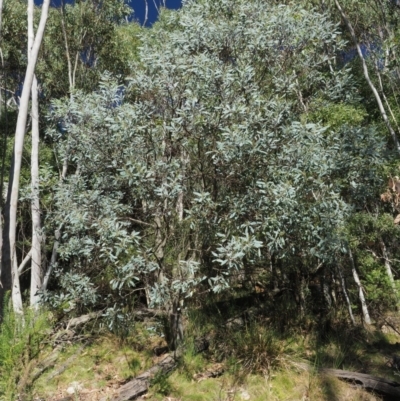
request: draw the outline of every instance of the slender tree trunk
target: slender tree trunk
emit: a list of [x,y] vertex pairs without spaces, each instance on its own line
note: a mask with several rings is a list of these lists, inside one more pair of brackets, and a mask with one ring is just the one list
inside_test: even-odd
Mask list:
[[3,4],[3,0],[0,0],[0,36],[1,34],[2,22],[2,18]]
[[74,86],[73,73],[72,69],[72,65],[69,48],[67,34],[65,26],[64,2],[62,2],[62,7],[60,7],[61,19],[62,29],[63,35],[66,54],[68,66],[68,73],[69,83],[70,93],[71,95],[71,91]]
[[396,297],[398,296],[393,275],[389,258],[389,255],[385,244],[382,238],[380,240],[380,244],[386,270],[388,277]]
[[377,65],[378,61],[376,61],[375,64],[375,68],[379,83],[381,93],[387,108],[388,109],[394,123],[396,125],[397,131],[398,132],[400,131],[399,128],[396,117],[395,116],[389,103],[384,91],[381,74],[380,74],[379,70],[379,66]]
[[171,337],[169,347],[175,351],[184,338],[184,332],[182,318],[181,314],[181,310],[179,306],[179,300],[174,300],[172,303],[172,309],[170,313],[170,323]]
[[380,243],[383,259],[384,257],[384,262],[387,274],[390,281],[393,287],[394,287],[394,279],[390,263],[389,258],[389,257],[385,244],[382,239],[380,239]]
[[[330,287],[329,281],[326,276],[327,276],[325,269],[324,267],[320,276],[321,293],[322,292],[325,302],[328,307],[329,310],[331,310],[332,306],[331,288]],[[328,277],[330,279],[329,274]]]
[[362,309],[363,316],[365,323],[369,325],[372,323],[370,317],[368,309],[363,290],[362,285],[355,267],[355,264],[353,256],[350,247],[349,249],[349,257],[351,262],[352,270],[353,277],[355,281],[358,288],[359,293],[359,297]]
[[363,69],[364,76],[370,88],[373,93],[377,103],[381,115],[392,137],[394,143],[396,147],[398,153],[400,154],[400,143],[387,115],[386,111],[380,96],[376,88],[369,77],[369,73],[367,65],[363,54],[360,46],[357,39],[354,29],[341,6],[337,0],[335,0],[335,4],[347,26],[354,43],[357,49],[358,54],[361,60]]
[[[31,202],[32,224],[32,243],[31,266],[31,276],[30,303],[31,307],[37,309],[39,300],[38,292],[42,286],[41,251],[41,243],[42,239],[41,232],[41,220],[39,194],[39,115],[38,92],[38,86],[36,77],[34,74],[31,92],[32,104],[31,103],[32,111],[31,115],[32,119],[32,138],[31,161]],[[33,24],[34,10],[34,0],[28,0],[28,61],[32,57],[31,53],[34,40],[34,28]]]
[[340,266],[338,266],[337,269],[339,274],[342,290],[348,309],[350,319],[354,327],[356,324],[355,319],[353,314],[351,304],[347,291],[345,282],[342,271]]
[[[5,127],[2,131],[3,136],[2,141],[1,163],[0,180],[0,319],[1,317],[1,308],[2,292],[3,292],[2,285],[2,269],[3,261],[2,263],[3,253],[3,229],[4,231],[3,222],[3,209],[4,205],[3,198],[4,171],[5,167],[5,160],[7,144],[8,125],[7,122],[7,109],[6,92],[7,86],[5,81],[4,97],[1,97],[1,89],[0,92],[0,118],[2,114],[2,100],[4,99],[4,110],[6,122]],[[1,44],[2,15],[3,7],[3,0],[0,0],[0,46]],[[4,72],[4,62],[3,58],[2,53],[0,53],[3,72],[1,75],[4,80],[8,79]],[[0,51],[1,52],[1,46]]]
[[48,283],[52,272],[56,264],[57,260],[57,255],[60,237],[61,225],[59,229],[55,231],[55,241],[54,241],[52,253],[50,263],[47,269],[46,273],[44,277],[42,286],[41,290],[44,291],[47,289]]
[[[3,220],[2,205],[0,207],[0,287],[2,286],[1,277],[2,256],[3,242]],[[0,204],[1,203],[2,203],[2,199],[0,198]],[[0,194],[0,196],[1,198],[2,196],[2,194]],[[1,303],[1,299],[0,297],[0,301]],[[1,296],[1,292],[0,294]],[[1,306],[0,308],[1,310]],[[1,312],[0,314],[1,316]]]
[[[3,241],[1,265],[1,274],[0,297],[0,303],[4,302],[4,296],[7,291],[11,291],[12,285],[12,276],[10,247],[9,238],[10,210],[10,199],[11,189],[13,178],[13,171],[14,170],[10,169],[9,174],[9,181],[8,186],[7,197],[3,209],[4,222],[3,231]],[[12,165],[13,163],[14,156],[12,156]],[[2,310],[0,314],[2,316]]]
[[11,261],[12,277],[12,297],[14,310],[19,313],[22,313],[22,301],[20,289],[18,270],[18,266],[15,259],[16,255],[15,249],[16,245],[17,212],[20,177],[23,147],[26,127],[29,105],[30,94],[34,78],[34,73],[39,51],[45,28],[47,19],[50,0],[44,0],[42,7],[41,16],[36,36],[32,46],[27,68],[21,96],[16,129],[15,133],[13,177],[10,200],[10,217],[9,234]]
[[[1,160],[0,169],[0,286],[1,284],[1,267],[3,240],[3,218],[2,214],[3,206],[3,189],[4,167],[4,159],[2,156],[5,152],[5,141],[7,133],[7,130],[3,130],[3,138],[1,138],[2,145],[4,146],[0,156]],[[1,88],[0,91],[0,120],[2,116],[2,103]],[[1,38],[1,22],[2,2],[0,5],[0,40]],[[4,104],[6,104],[5,100]],[[4,98],[5,99],[5,95]]]
[[42,238],[41,229],[41,216],[39,196],[39,149],[38,96],[37,81],[35,76],[32,88],[32,140],[31,163],[31,183],[32,197],[31,201],[32,223],[32,247],[31,270],[31,278],[30,305],[36,309],[39,301],[37,293],[42,286],[41,249]]
[[32,257],[32,248],[25,257],[21,263],[18,268],[18,274],[21,275],[24,273],[25,269],[26,266],[31,259]]
[[148,0],[144,0],[145,4],[145,16],[144,21],[142,26],[145,26],[147,22],[148,18]]

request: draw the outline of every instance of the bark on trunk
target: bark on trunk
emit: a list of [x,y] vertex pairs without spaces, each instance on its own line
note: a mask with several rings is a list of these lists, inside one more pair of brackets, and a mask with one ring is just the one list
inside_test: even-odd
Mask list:
[[0,36],[1,34],[2,22],[2,18],[3,4],[3,0],[0,0]]
[[26,266],[31,259],[32,255],[32,248],[25,257],[18,268],[18,274],[20,275],[24,273],[25,269]]
[[[1,263],[2,257],[3,235],[3,219],[2,215],[3,207],[3,185],[4,175],[5,159],[6,145],[7,131],[7,127],[3,128],[2,133],[3,135],[1,139],[2,150],[0,157],[0,189],[0,279],[1,277]],[[1,89],[0,90],[0,120],[2,116],[3,99]],[[1,22],[2,14],[3,0],[0,0],[0,40],[1,38]],[[6,113],[6,93],[4,93],[4,107]],[[2,67],[4,68],[3,60],[1,57]],[[0,75],[4,78],[3,74]],[[1,279],[0,284],[1,286]]]
[[173,303],[173,307],[170,313],[170,320],[169,325],[170,323],[171,337],[171,342],[169,345],[172,350],[176,350],[182,342],[184,338],[184,332],[181,311],[179,307],[179,301],[175,300]]
[[[2,296],[1,291],[2,283],[1,278],[2,262],[2,258],[3,240],[3,221],[2,208],[1,206],[0,208],[0,321],[1,319],[1,298],[2,300],[1,294]],[[2,199],[0,197],[0,205],[2,206],[1,203]]]
[[351,251],[349,248],[349,255],[351,263],[353,277],[355,281],[358,288],[359,293],[359,297],[362,309],[363,317],[364,320],[366,324],[370,325],[372,323],[370,317],[362,286],[362,285],[355,267],[355,264],[353,256]]
[[43,281],[41,290],[44,291],[47,289],[48,283],[52,272],[56,264],[57,259],[59,242],[61,234],[60,235],[61,226],[59,229],[55,231],[55,241],[54,241],[52,253],[50,263],[48,267],[45,275]]
[[[4,291],[11,288],[11,275],[9,281],[4,274],[5,268],[4,268],[8,245],[8,227],[6,227],[6,221],[5,217],[6,213],[5,208],[5,203],[3,198],[4,192],[3,190],[4,186],[5,166],[7,143],[8,126],[7,103],[6,99],[7,87],[5,80],[4,99],[5,127],[3,127],[3,131],[1,159],[0,184],[0,319],[1,321],[2,310],[1,303],[2,303]],[[0,14],[1,16],[2,9],[0,9]],[[2,6],[2,0],[1,1],[1,8]],[[0,105],[0,111],[1,109],[1,103]]]
[[353,325],[354,327],[356,324],[352,310],[351,304],[347,291],[345,282],[340,266],[338,266],[338,271],[341,283],[342,291],[347,305],[350,318]]
[[331,289],[329,279],[332,277],[328,274],[326,274],[325,268],[322,268],[321,274],[320,277],[320,284],[321,288],[320,289],[325,301],[325,303],[329,311],[332,307],[332,302]]
[[395,283],[391,267],[388,253],[384,242],[381,238],[380,240],[380,244],[383,258],[384,258],[384,262],[387,274],[390,282],[395,292]]
[[156,374],[167,374],[173,370],[174,370],[177,365],[177,360],[172,355],[168,355],[158,364],[154,366],[142,374],[138,376],[124,385],[120,387],[117,394],[110,401],[121,401],[132,400],[136,398],[141,395],[145,394],[148,390],[150,386],[152,380]]
[[[39,115],[38,92],[38,86],[36,76],[34,76],[31,90],[32,104],[31,116],[32,118],[32,138],[31,161],[31,202],[32,224],[32,244],[31,267],[30,305],[30,306],[37,310],[39,300],[38,292],[42,285],[41,250],[42,235],[41,234],[41,221],[39,195]],[[29,0],[28,5],[29,9],[28,16],[28,48],[29,60],[32,56],[31,53],[34,40],[34,29],[33,25],[34,5],[34,0]]]
[[20,288],[18,272],[18,266],[15,259],[17,216],[18,198],[23,147],[27,120],[30,96],[36,64],[46,24],[50,0],[44,0],[42,7],[41,16],[36,36],[32,46],[30,57],[26,71],[21,97],[15,134],[14,154],[13,177],[10,200],[10,215],[9,236],[11,260],[12,278],[12,297],[14,310],[20,314],[22,311],[22,301],[20,292]]

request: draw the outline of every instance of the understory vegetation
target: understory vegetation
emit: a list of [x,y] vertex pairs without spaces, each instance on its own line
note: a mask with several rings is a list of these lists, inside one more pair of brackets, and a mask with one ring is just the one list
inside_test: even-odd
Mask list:
[[[186,0],[177,12],[160,7],[159,20],[148,28],[131,19],[132,11],[123,0],[83,0],[51,8],[36,65],[30,110],[21,155],[17,135],[22,113],[23,83],[30,70],[33,49],[26,19],[26,3],[21,0],[4,0],[0,7],[0,122],[1,130],[0,221],[1,277],[0,296],[0,399],[7,401],[45,399],[118,400],[119,389],[150,370],[146,389],[136,395],[156,400],[380,400],[385,394],[352,387],[333,376],[334,368],[398,381],[400,342],[399,296],[400,286],[400,214],[399,71],[400,8],[395,0],[347,1]],[[34,7],[33,24],[37,33],[44,7]],[[154,369],[167,358],[171,358],[168,368]],[[35,112],[34,92],[40,107]]]

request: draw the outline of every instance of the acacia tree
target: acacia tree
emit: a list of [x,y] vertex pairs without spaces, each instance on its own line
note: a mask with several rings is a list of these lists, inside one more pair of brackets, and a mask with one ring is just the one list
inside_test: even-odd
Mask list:
[[[128,86],[122,87],[106,76],[98,90],[91,94],[77,93],[70,101],[53,103],[55,127],[50,133],[57,141],[59,160],[67,156],[70,164],[80,169],[56,190],[54,224],[63,224],[59,271],[62,290],[47,299],[60,305],[70,302],[71,308],[101,302],[105,307],[120,301],[129,305],[132,292],[145,291],[150,305],[163,304],[174,316],[178,307],[188,296],[196,294],[198,286],[218,292],[235,285],[250,283],[255,280],[276,281],[281,288],[291,288],[300,311],[307,307],[307,282],[319,275],[326,285],[331,285],[339,257],[347,262],[341,231],[353,207],[362,205],[373,196],[380,181],[376,171],[381,161],[382,143],[373,127],[354,126],[354,115],[359,114],[357,93],[347,69],[334,69],[336,55],[344,46],[336,26],[326,15],[293,6],[278,6],[258,1],[188,1],[181,11],[162,15],[159,23],[141,36],[142,47]],[[335,126],[324,125],[318,115],[332,109],[341,110]]]

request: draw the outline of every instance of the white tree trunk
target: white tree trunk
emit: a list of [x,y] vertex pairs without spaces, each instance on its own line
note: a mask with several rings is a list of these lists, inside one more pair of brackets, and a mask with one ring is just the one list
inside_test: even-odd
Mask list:
[[355,281],[359,291],[359,297],[362,309],[363,316],[365,323],[369,325],[372,323],[370,317],[368,309],[363,290],[362,285],[355,267],[354,259],[351,251],[349,247],[349,255],[352,267],[352,271],[353,277]]
[[[39,195],[39,115],[38,92],[38,86],[36,77],[34,74],[31,92],[32,104],[31,103],[32,110],[31,114],[32,120],[32,138],[31,161],[31,198],[32,230],[31,281],[30,296],[30,306],[37,309],[39,301],[38,292],[42,286],[41,251],[41,221]],[[34,10],[34,0],[28,0],[28,61],[32,57],[31,53],[34,40],[34,28],[33,24]]]
[[39,124],[38,120],[39,116],[38,109],[38,90],[36,77],[34,77],[34,81],[32,87],[32,139],[31,162],[31,183],[32,197],[31,201],[32,223],[32,247],[31,272],[30,306],[37,308],[39,300],[37,293],[42,285],[41,250],[42,235],[41,234],[41,217],[39,197]]
[[373,93],[377,103],[381,115],[392,137],[394,143],[399,154],[400,154],[400,144],[398,140],[397,136],[389,120],[384,106],[380,96],[376,88],[369,77],[369,73],[367,65],[363,54],[352,25],[351,24],[344,11],[337,0],[335,0],[336,5],[341,15],[347,26],[351,36],[357,49],[357,51],[362,63],[364,76],[369,86]]
[[14,310],[20,314],[22,311],[22,301],[21,297],[17,262],[15,249],[16,245],[17,210],[21,167],[23,147],[26,127],[28,112],[30,95],[32,86],[37,59],[45,28],[47,19],[50,0],[44,0],[42,7],[41,16],[37,32],[31,51],[27,67],[21,96],[15,135],[13,174],[13,178],[10,201],[10,214],[9,235],[11,260],[12,278],[12,298]]
[[25,272],[25,268],[28,263],[31,259],[32,255],[32,248],[25,257],[21,263],[18,268],[18,274],[21,275]]
[[389,280],[393,289],[395,295],[397,299],[398,295],[392,271],[388,252],[385,244],[383,240],[384,239],[380,239],[380,244],[386,270]]

